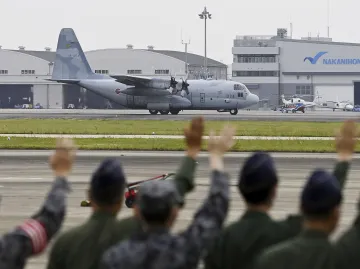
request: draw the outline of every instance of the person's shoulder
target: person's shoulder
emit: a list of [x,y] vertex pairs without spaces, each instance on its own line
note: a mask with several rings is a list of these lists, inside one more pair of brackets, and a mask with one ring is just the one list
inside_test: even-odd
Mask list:
[[80,234],[84,227],[84,225],[78,225],[80,226],[73,227],[67,230],[60,233],[56,239],[56,244],[54,244],[54,246],[59,245],[70,242],[73,240]]
[[284,257],[284,255],[290,251],[292,244],[292,240],[289,240],[272,246],[264,250],[260,256],[259,255],[259,259],[268,262],[270,262],[278,259]]

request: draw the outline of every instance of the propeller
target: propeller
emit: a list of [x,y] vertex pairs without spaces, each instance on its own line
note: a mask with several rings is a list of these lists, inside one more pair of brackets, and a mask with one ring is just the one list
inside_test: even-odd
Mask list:
[[171,76],[170,83],[170,87],[174,89],[176,88],[176,86],[178,83],[175,78],[176,77]]
[[182,80],[181,95],[184,96],[183,92],[186,92],[187,96],[189,93],[188,87],[189,85],[187,82],[187,77],[184,82],[183,78]]

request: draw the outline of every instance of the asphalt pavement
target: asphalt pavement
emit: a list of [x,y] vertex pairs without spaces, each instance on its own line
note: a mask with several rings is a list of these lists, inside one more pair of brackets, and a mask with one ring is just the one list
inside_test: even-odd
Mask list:
[[[40,207],[53,179],[52,173],[48,166],[48,157],[51,151],[0,151],[0,193],[2,197],[0,208],[0,229],[2,234],[8,231],[28,217]],[[67,215],[63,231],[82,223],[88,218],[91,212],[90,208],[80,208],[80,203],[85,197],[89,179],[92,172],[104,157],[119,157],[124,166],[129,182],[148,178],[165,173],[175,172],[184,153],[128,152],[108,152],[104,151],[94,152],[79,152],[70,180],[72,184],[72,192],[69,197]],[[311,169],[320,167],[331,170],[335,163],[335,154],[282,154],[274,154],[281,181],[277,201],[271,213],[274,218],[281,218],[298,211],[298,203],[299,193],[304,183],[304,179],[309,175]],[[200,154],[196,177],[196,189],[188,195],[185,209],[181,213],[174,229],[176,231],[183,229],[190,223],[194,213],[206,196],[209,186],[209,170],[207,154]],[[345,203],[343,209],[343,216],[340,227],[335,236],[348,227],[356,214],[356,204],[360,189],[360,157],[354,159],[345,192]],[[230,153],[225,157],[226,169],[231,174],[231,207],[228,217],[228,222],[236,220],[243,213],[244,205],[237,191],[236,185],[239,169],[248,153]],[[43,269],[46,265],[48,250],[44,254],[30,260],[27,269]],[[131,215],[132,211],[124,207],[118,218]]]
[[203,115],[206,120],[237,121],[249,120],[268,121],[310,121],[321,122],[342,121],[351,118],[359,118],[360,112],[350,112],[326,110],[316,111],[307,111],[304,113],[299,112],[295,113],[282,113],[279,111],[265,110],[267,111],[254,111],[240,110],[237,115],[231,115],[227,112],[220,113],[216,111],[199,110],[187,111],[182,111],[177,115],[150,115],[148,110],[106,110],[86,109],[82,110],[62,109],[0,109],[0,119],[33,118],[51,119],[51,118],[74,119],[103,119],[126,120],[189,120],[195,116]]

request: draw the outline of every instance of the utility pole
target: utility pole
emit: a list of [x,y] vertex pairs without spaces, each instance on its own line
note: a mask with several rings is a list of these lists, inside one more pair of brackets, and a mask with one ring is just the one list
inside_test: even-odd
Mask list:
[[185,45],[185,65],[186,65],[185,67],[185,72],[187,77],[188,73],[188,67],[187,52],[187,47],[189,43],[190,45],[190,38],[188,42],[184,42],[182,39],[182,44]]
[[[198,14],[200,18],[200,19],[204,19],[205,23],[205,52],[204,65],[205,71],[207,74],[207,19],[211,19],[212,14],[211,14],[208,12],[206,7],[204,7],[204,9],[202,13]],[[206,76],[207,78],[207,75]]]

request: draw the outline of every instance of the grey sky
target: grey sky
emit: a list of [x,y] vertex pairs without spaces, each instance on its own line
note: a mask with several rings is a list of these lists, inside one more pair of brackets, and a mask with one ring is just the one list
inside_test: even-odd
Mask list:
[[[74,29],[85,51],[103,48],[124,48],[128,43],[133,44],[135,48],[145,48],[151,44],[157,49],[184,50],[181,40],[181,29],[184,38],[191,37],[191,43],[188,48],[190,52],[204,55],[204,21],[199,19],[198,15],[206,5],[209,12],[213,14],[213,19],[208,22],[208,56],[228,64],[232,62],[231,46],[236,35],[247,35],[251,34],[264,35],[276,34],[276,28],[284,27],[289,29],[290,20],[293,24],[293,37],[299,38],[307,36],[310,31],[314,37],[319,31],[321,36],[327,36],[327,0],[304,0],[298,1],[290,0],[258,0],[246,1],[224,0],[184,0],[180,1],[166,0],[156,0],[152,1],[144,0],[130,1],[108,0],[64,0],[60,1],[48,0],[0,0],[1,46],[8,49],[17,49],[21,44],[27,49],[42,50],[47,46],[55,50],[60,28],[69,27]],[[330,0],[330,36],[335,41],[360,42],[360,33],[356,25],[360,3],[355,0]]]

